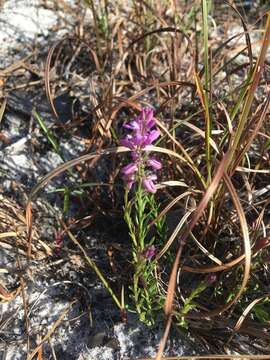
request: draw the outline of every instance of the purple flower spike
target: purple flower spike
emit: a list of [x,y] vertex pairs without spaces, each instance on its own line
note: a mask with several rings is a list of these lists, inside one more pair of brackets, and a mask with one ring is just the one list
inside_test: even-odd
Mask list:
[[131,163],[127,165],[122,169],[122,173],[125,175],[130,175],[134,173],[138,170],[137,164],[133,163]]
[[148,178],[143,179],[143,185],[146,191],[153,193],[156,193],[157,190],[155,185],[153,181],[157,179],[156,175],[152,175],[150,176],[146,177]]
[[[123,127],[131,130],[131,134],[128,134],[125,138],[120,141],[120,144],[130,149],[131,151],[132,162],[124,167],[122,170],[124,180],[127,184],[129,190],[135,181],[142,181],[146,191],[153,193],[157,191],[154,181],[158,178],[153,174],[145,175],[145,168],[148,166],[155,170],[159,170],[162,166],[160,162],[153,158],[149,158],[147,154],[145,156],[144,152],[148,150],[148,146],[152,144],[160,135],[160,131],[154,127],[156,123],[154,117],[154,111],[150,108],[143,108],[137,117],[127,124],[124,124]],[[138,170],[138,173],[135,175]]]
[[155,170],[160,170],[162,168],[162,164],[157,160],[153,158],[149,158],[147,162],[147,165],[151,167]]

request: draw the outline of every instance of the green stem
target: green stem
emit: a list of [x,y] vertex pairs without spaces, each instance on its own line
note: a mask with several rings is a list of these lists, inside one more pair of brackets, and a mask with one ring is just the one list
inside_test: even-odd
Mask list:
[[138,234],[138,240],[140,247],[139,251],[143,251],[144,247],[144,212],[145,208],[143,196],[143,190],[141,180],[138,185],[138,187],[136,197],[137,195],[136,203],[137,201],[136,206],[138,224],[138,230],[137,228]]

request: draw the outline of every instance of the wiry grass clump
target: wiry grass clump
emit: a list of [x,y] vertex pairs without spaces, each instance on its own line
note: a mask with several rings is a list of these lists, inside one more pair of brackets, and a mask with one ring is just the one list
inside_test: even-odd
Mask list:
[[[105,2],[97,8],[92,1],[84,1],[92,13],[93,22],[89,28],[67,37],[53,46],[48,55],[45,74],[46,92],[56,117],[61,119],[54,106],[54,98],[60,92],[60,81],[68,83],[71,78],[78,88],[86,81],[90,92],[80,96],[80,104],[87,104],[75,113],[73,121],[62,127],[73,136],[78,136],[81,129],[89,128],[84,140],[89,144],[89,153],[65,163],[43,178],[30,195],[27,211],[29,230],[29,255],[31,251],[31,203],[36,195],[52,178],[67,170],[72,187],[65,186],[65,202],[77,190],[83,190],[80,196],[92,203],[108,217],[121,214],[127,225],[118,221],[120,230],[130,234],[130,245],[125,247],[125,261],[122,271],[120,291],[114,288],[91,259],[85,254],[87,261],[100,278],[124,316],[127,310],[137,312],[140,320],[150,325],[165,312],[167,326],[158,357],[162,353],[171,323],[189,330],[210,344],[213,352],[237,344],[233,337],[237,331],[257,338],[256,349],[264,353],[263,342],[269,339],[269,253],[269,157],[270,139],[269,116],[269,68],[270,12],[252,24],[240,10],[225,2],[219,7],[209,1],[201,0],[180,6],[177,2],[155,1],[133,2],[129,9],[122,4]],[[141,159],[151,151],[162,165],[155,182],[145,187],[145,179],[151,180],[143,165],[125,168],[129,190],[122,178],[121,170],[128,162],[128,152],[134,151],[131,145],[119,146],[120,140],[127,134],[122,125],[128,123],[147,106],[154,110],[153,120],[161,135],[155,137],[156,143],[139,143]],[[53,136],[36,113],[37,118],[54,150],[60,152]],[[98,181],[89,171],[100,162],[104,165],[102,181]],[[75,243],[83,249],[65,225],[69,211],[65,207],[65,214],[59,221],[61,226]],[[230,34],[229,24],[237,24],[243,28],[240,32]],[[52,67],[57,74],[59,82],[52,83],[50,76]],[[225,8],[230,17],[226,21],[221,17]],[[132,178],[137,170],[138,178]]]

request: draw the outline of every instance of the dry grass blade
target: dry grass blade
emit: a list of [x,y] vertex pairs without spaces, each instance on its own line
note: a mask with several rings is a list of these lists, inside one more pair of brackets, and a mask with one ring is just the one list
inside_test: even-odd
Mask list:
[[[33,238],[45,249],[45,253],[41,251],[32,245],[32,249],[31,258],[43,258],[51,253],[51,249],[43,242],[39,238],[37,226],[32,225],[31,216],[28,211],[27,220],[24,214],[24,209],[22,208],[16,203],[12,201],[7,198],[0,195],[1,208],[0,211],[0,247],[8,251],[11,251],[14,255],[19,254],[26,257],[29,249],[29,235],[31,232],[31,238]],[[20,244],[18,246],[14,246],[14,241],[16,241]],[[7,273],[9,271],[4,269]]]
[[169,181],[171,180],[167,181],[164,181],[157,185],[157,189],[167,187],[167,186],[170,187],[189,187],[185,182],[174,180]]
[[[51,90],[50,81],[50,74],[51,68],[52,58],[56,50],[59,46],[63,44],[67,41],[78,41],[86,47],[90,52],[93,58],[96,67],[99,72],[101,72],[101,70],[99,62],[96,53],[83,41],[77,38],[73,38],[67,36],[55,43],[50,49],[47,56],[45,66],[44,77],[45,89],[48,101],[56,118],[58,119],[59,117],[55,107]],[[57,56],[58,58],[59,56],[59,52]]]
[[236,323],[234,329],[234,331],[239,331],[244,321],[248,314],[256,304],[257,304],[264,299],[268,297],[270,297],[270,293],[260,297],[251,302],[246,308],[243,312],[243,313]]
[[[181,242],[186,241],[190,233],[203,213],[219,184],[224,174],[226,161],[228,157],[228,154],[223,157],[223,158],[219,165],[216,173],[212,181],[203,197],[194,214],[191,222],[187,229],[181,238]],[[165,307],[165,313],[169,315],[172,311],[173,305],[173,300],[174,296],[171,297],[167,296]],[[174,294],[175,288],[176,276],[174,279],[171,275],[168,288],[168,293]],[[175,261],[173,266],[173,270],[178,267],[178,263],[179,262]],[[176,270],[175,273],[176,275]]]
[[159,260],[168,250],[179,233],[185,223],[189,217],[192,213],[192,211],[187,211],[181,219],[180,221],[175,228],[172,234],[164,246],[157,255],[155,260]]
[[[212,162],[211,157],[212,157],[210,144],[212,124],[212,118],[210,112],[209,105],[208,90],[209,84],[208,86],[209,81],[208,62],[208,53],[205,53],[205,84],[206,89],[204,89],[199,77],[195,72],[194,76],[198,94],[204,109],[205,119],[205,130],[204,134],[205,146],[205,152],[207,171],[208,176],[207,177],[207,183],[211,182],[212,172]],[[204,31],[205,40],[207,41],[205,45],[205,52],[208,47],[208,32],[207,27]],[[202,8],[207,7],[207,1],[203,0],[202,4],[204,4]],[[205,18],[206,25],[208,20],[207,14],[204,14],[203,18]],[[205,29],[205,23],[203,27]]]
[[[34,187],[29,195],[27,208],[27,212],[31,213],[31,208],[28,207],[30,203],[38,192],[50,181],[55,177],[72,167],[77,165],[83,162],[88,161],[100,156],[107,155],[116,154],[130,151],[130,149],[123,146],[118,147],[110,148],[94,152],[89,154],[83,155],[79,157],[62,164],[52,171],[43,177],[38,184]],[[185,160],[182,156],[171,150],[155,146],[149,146],[144,150],[163,153],[174,157],[180,160],[185,161]]]
[[[192,194],[192,192],[188,191],[184,192],[186,193],[181,194],[171,201],[160,213],[155,220],[150,223],[149,226],[149,227],[153,226],[156,222],[165,216],[169,210],[183,198]],[[156,258],[157,260],[161,258],[168,249],[170,246],[170,240],[168,240],[164,247],[161,250],[157,255]],[[180,222],[182,223],[183,222],[184,223],[187,218],[188,218],[190,214],[188,211],[187,215],[185,214],[181,220]]]
[[[205,133],[203,131],[193,124],[189,123],[190,122],[185,122],[184,125],[188,127],[198,133],[198,135],[205,139]],[[215,150],[217,154],[220,154],[220,152],[217,145],[214,140],[210,137],[209,138],[209,145],[211,145],[214,150]]]
[[28,258],[32,257],[31,256],[31,254],[32,246],[31,248],[32,242],[32,238],[33,234],[32,230],[33,226],[32,221],[32,206],[31,202],[28,202],[26,209],[26,224],[27,228],[28,242]]
[[[29,352],[30,348],[30,338],[29,323],[28,304],[28,299],[26,295],[25,286],[26,288],[25,283],[23,277],[20,277],[20,285],[22,297],[24,312],[25,327],[26,331],[27,341],[27,352]],[[17,256],[17,263],[19,268],[21,268],[19,258],[19,256]]]
[[[8,302],[13,300],[21,291],[21,285],[14,291],[12,292],[8,291],[1,283],[0,286],[0,300],[3,301]],[[0,268],[0,270],[0,275],[2,272]]]
[[207,250],[197,239],[193,233],[191,232],[190,234],[196,244],[203,253],[207,255],[207,257],[208,257],[214,262],[219,265],[222,265],[222,261],[221,261]]
[[157,121],[158,126],[161,128],[173,143],[174,144],[178,147],[183,154],[184,159],[183,159],[197,176],[199,180],[200,180],[202,184],[204,189],[206,188],[206,184],[204,179],[202,175],[197,167],[194,163],[192,159],[188,154],[184,148],[170,133],[163,124],[159,121]]
[[108,155],[118,153],[126,152],[130,151],[130,149],[123,147],[118,147],[114,148],[110,148],[84,155],[69,161],[59,166],[55,169],[43,177],[39,183],[33,188],[29,196],[28,205],[37,193],[50,181],[55,177],[72,167],[77,165],[80,163],[94,159],[96,157],[104,155]]
[[149,226],[151,226],[153,225],[160,219],[175,205],[182,199],[187,196],[191,195],[193,193],[189,191],[187,191],[184,193],[179,195],[170,202],[160,213],[156,219],[152,222],[151,222]]
[[166,346],[166,342],[169,335],[171,325],[172,321],[172,315],[169,315],[166,322],[166,325],[162,340],[160,342],[158,351],[156,355],[155,360],[163,359],[162,355],[165,347]]
[[7,98],[5,98],[2,103],[0,109],[0,124],[1,124],[5,111],[7,102]]
[[50,82],[50,72],[52,57],[57,47],[67,39],[65,38],[64,38],[54,44],[49,51],[48,54],[45,65],[44,75],[45,89],[48,100],[51,107],[56,118],[58,118],[58,115],[54,105],[53,98],[51,93]]
[[225,263],[221,265],[209,267],[198,268],[194,268],[187,266],[183,266],[183,270],[188,272],[195,273],[203,273],[218,272],[226,270],[230,270],[233,266],[235,266],[239,264],[245,259],[245,255],[244,254],[227,263]]

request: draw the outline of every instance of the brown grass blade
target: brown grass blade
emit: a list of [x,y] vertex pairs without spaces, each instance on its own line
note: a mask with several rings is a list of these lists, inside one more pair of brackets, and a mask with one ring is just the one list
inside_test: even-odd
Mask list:
[[4,114],[6,107],[7,102],[7,98],[5,98],[2,103],[0,109],[0,124],[1,124]]
[[68,38],[64,38],[54,44],[50,49],[45,63],[44,76],[45,89],[48,101],[56,118],[58,118],[58,115],[54,105],[53,98],[51,93],[50,82],[50,72],[52,57],[57,47],[67,39]]
[[31,202],[28,202],[26,209],[26,223],[27,229],[28,247],[28,254],[27,254],[29,259],[31,258],[32,242],[33,231],[32,230],[32,206]]
[[239,331],[244,321],[248,314],[256,304],[257,304],[262,300],[267,297],[270,297],[270,293],[269,293],[262,296],[260,297],[251,302],[246,308],[243,312],[243,313],[238,320],[235,325],[234,330],[235,331]]

